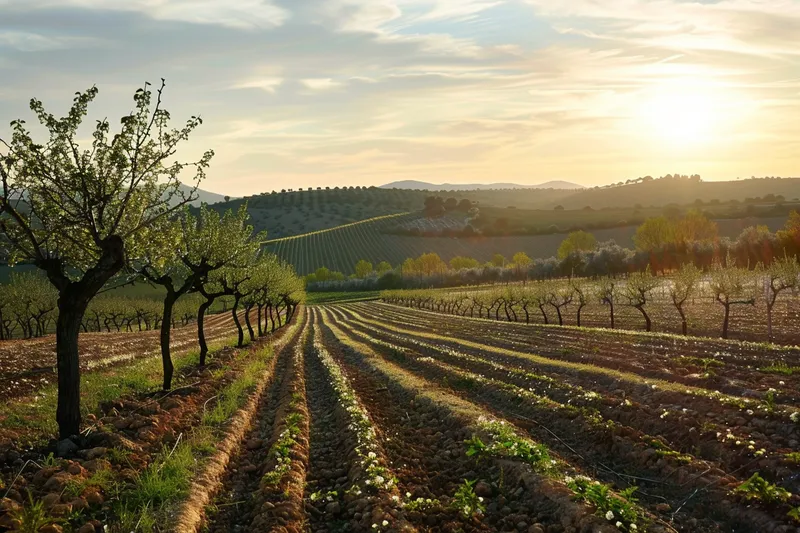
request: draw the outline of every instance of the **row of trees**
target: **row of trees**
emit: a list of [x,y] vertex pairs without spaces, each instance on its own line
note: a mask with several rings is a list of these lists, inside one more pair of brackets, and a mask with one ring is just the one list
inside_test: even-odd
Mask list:
[[669,279],[654,277],[649,270],[633,273],[624,278],[603,277],[593,280],[575,277],[568,280],[546,280],[523,285],[510,285],[486,289],[458,291],[433,289],[384,291],[381,298],[386,302],[458,315],[530,323],[533,315],[537,310],[545,324],[551,323],[547,310],[555,311],[559,325],[564,325],[564,316],[569,307],[575,309],[577,326],[581,326],[581,313],[589,303],[601,303],[609,308],[609,328],[615,329],[615,307],[621,305],[633,307],[641,313],[647,331],[652,331],[652,320],[648,310],[648,304],[666,299],[676,310],[681,319],[681,328],[684,335],[688,335],[687,303],[696,298],[709,297],[724,308],[721,338],[728,338],[731,307],[737,305],[755,305],[759,298],[764,298],[767,311],[768,341],[773,341],[773,310],[780,295],[796,291],[800,286],[800,265],[796,258],[786,258],[775,261],[768,267],[760,266],[753,270],[737,266],[730,257],[727,263],[717,263],[706,273],[691,264],[684,265]]
[[[8,340],[16,337],[27,338],[40,337],[51,332],[57,319],[58,294],[46,278],[38,273],[12,273],[9,284],[0,284],[0,340]],[[160,328],[163,316],[160,302],[151,298],[138,298],[103,295],[91,301],[83,318],[81,326],[83,332],[140,331]],[[200,298],[194,297],[182,301],[175,307],[172,318],[172,328],[178,324],[185,326],[197,317],[197,310],[201,302]]]
[[155,93],[148,83],[134,93],[134,110],[120,119],[119,131],[112,134],[109,120],[97,120],[88,145],[78,142],[86,136],[81,128],[91,103],[99,93],[96,87],[77,93],[66,116],[59,118],[46,111],[41,102],[33,98],[29,105],[44,133],[40,143],[21,119],[11,122],[11,139],[0,139],[0,252],[9,264],[29,263],[43,272],[57,294],[57,314],[55,321],[58,380],[57,421],[62,439],[79,433],[80,426],[80,380],[78,339],[89,305],[101,291],[141,278],[164,288],[160,327],[165,389],[171,387],[173,367],[168,343],[177,301],[194,292],[203,298],[197,314],[198,332],[204,363],[206,348],[203,335],[204,313],[217,298],[230,295],[234,302],[233,315],[238,327],[240,344],[244,334],[237,315],[240,304],[280,310],[290,318],[302,296],[302,284],[290,267],[259,251],[266,235],[254,233],[245,208],[222,215],[204,207],[195,215],[187,208],[197,197],[197,188],[210,163],[214,151],[206,151],[196,159],[187,161],[178,156],[178,149],[203,121],[194,115],[178,128],[170,127],[171,115],[162,105],[164,81]]
[[[497,282],[520,281],[576,276],[583,277],[595,277],[625,275],[650,269],[654,274],[668,274],[689,262],[706,271],[730,256],[737,265],[753,268],[758,264],[769,265],[777,258],[796,257],[800,251],[800,214],[792,212],[782,229],[774,233],[765,226],[746,227],[736,239],[727,238],[672,242],[650,250],[634,250],[622,247],[612,241],[597,243],[593,235],[580,231],[569,234],[559,248],[557,257],[531,259],[523,252],[516,253],[510,260],[497,253],[486,264],[469,257],[455,257],[447,264],[435,253],[407,259],[392,270],[387,270],[388,263],[384,264],[383,271],[371,273],[365,277],[330,276],[323,281],[317,277],[307,277],[308,289],[314,291],[339,290],[365,290],[431,287],[444,287]],[[695,225],[687,222],[686,227],[702,228],[702,224]],[[693,235],[703,234],[699,229]]]

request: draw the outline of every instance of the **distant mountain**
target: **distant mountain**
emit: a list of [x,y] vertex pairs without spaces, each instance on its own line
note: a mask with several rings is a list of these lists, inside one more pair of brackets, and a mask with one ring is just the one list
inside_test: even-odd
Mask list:
[[[226,201],[225,195],[215,193],[198,188],[195,193],[198,199],[190,203],[194,207],[199,207],[203,203],[212,204]],[[180,188],[183,192],[187,193],[191,191],[191,186],[181,184]],[[234,199],[238,197],[231,197],[228,199]]]
[[441,191],[463,191],[480,190],[503,189],[584,189],[584,187],[574,183],[563,181],[551,181],[544,183],[533,185],[525,185],[510,183],[476,184],[436,184],[412,180],[405,180],[393,182],[380,186],[380,188],[391,189],[418,190]]

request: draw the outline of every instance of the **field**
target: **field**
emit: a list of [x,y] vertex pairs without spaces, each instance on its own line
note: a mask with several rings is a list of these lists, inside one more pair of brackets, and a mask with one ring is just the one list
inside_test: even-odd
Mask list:
[[[158,393],[147,358],[88,371],[87,384],[103,376],[110,388],[127,383],[123,390],[91,405],[86,431],[66,460],[49,455],[46,439],[28,448],[8,441],[0,449],[2,482],[9,488],[0,513],[0,527],[17,524],[29,490],[46,521],[57,518],[77,531],[196,531],[484,531],[571,532],[575,531],[728,532],[739,531],[794,532],[792,509],[800,503],[799,419],[800,349],[672,335],[507,323],[438,314],[375,302],[356,302],[305,307],[291,324],[240,349],[216,345],[209,367],[198,369],[190,354],[181,358],[175,393]],[[26,439],[53,430],[30,423],[24,431]],[[12,398],[2,412],[11,412],[31,399]]]
[[[545,228],[556,225],[565,229],[580,222],[603,223],[608,227],[621,221],[660,212],[668,204],[688,206],[699,200],[705,203],[703,210],[727,212],[734,208],[741,212],[746,206],[719,206],[733,200],[739,202],[769,194],[783,196],[786,202],[793,202],[800,197],[800,179],[762,179],[721,182],[695,182],[664,180],[575,191],[564,189],[522,189],[463,191],[437,191],[386,189],[376,187],[287,190],[261,194],[214,204],[213,208],[219,210],[236,209],[246,200],[256,229],[269,231],[269,239],[280,238],[309,233],[379,216],[421,210],[426,196],[436,195],[445,198],[468,199],[482,208],[504,211],[510,206],[520,210],[538,211],[524,225]],[[572,213],[555,212],[554,208],[560,205]],[[581,212],[587,205],[596,212]],[[504,213],[513,218],[513,213]]]
[[[456,256],[465,256],[474,258],[481,262],[489,261],[494,254],[499,253],[510,259],[517,252],[522,251],[532,258],[545,258],[554,256],[564,238],[564,234],[464,238],[436,237],[420,237],[386,234],[381,232],[395,225],[412,221],[417,215],[399,215],[395,217],[383,217],[325,231],[268,242],[267,249],[294,265],[299,275],[308,274],[322,266],[349,274],[360,259],[365,259],[375,264],[384,260],[396,266],[409,257],[416,257],[424,253],[436,252],[445,262]],[[756,219],[718,220],[721,236],[735,237],[746,227],[755,223],[768,225],[772,229],[781,228],[785,222],[785,218]],[[600,242],[613,239],[622,246],[633,247],[633,236],[637,227],[627,226],[613,229],[596,230],[592,232]]]

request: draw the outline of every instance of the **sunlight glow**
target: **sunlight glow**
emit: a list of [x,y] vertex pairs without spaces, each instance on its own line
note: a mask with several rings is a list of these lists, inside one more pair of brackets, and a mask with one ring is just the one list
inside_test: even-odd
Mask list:
[[678,146],[683,146],[710,142],[715,135],[720,133],[720,123],[724,120],[720,98],[706,88],[680,87],[671,84],[666,86],[660,86],[643,101],[639,116],[654,136]]

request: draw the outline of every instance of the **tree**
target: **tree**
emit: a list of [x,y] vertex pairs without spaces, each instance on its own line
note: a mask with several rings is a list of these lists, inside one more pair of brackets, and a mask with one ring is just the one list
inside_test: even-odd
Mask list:
[[576,231],[570,233],[564,240],[559,247],[557,254],[558,258],[562,260],[566,259],[571,254],[575,252],[585,252],[594,251],[597,247],[597,242],[594,235],[583,231]]
[[696,267],[693,263],[684,263],[675,274],[669,289],[670,297],[680,316],[682,321],[682,335],[688,335],[688,326],[686,316],[683,307],[685,303],[696,290],[702,277],[702,271]]
[[503,255],[499,254],[494,254],[491,259],[491,264],[496,267],[504,267],[506,263],[506,259]]
[[140,263],[132,267],[146,279],[165,288],[160,340],[163,371],[163,390],[170,390],[174,370],[170,350],[171,326],[174,306],[181,297],[197,290],[211,272],[227,266],[246,262],[266,238],[266,233],[260,234],[252,241],[253,228],[248,223],[247,205],[245,202],[236,213],[229,209],[222,218],[217,211],[202,204],[197,218],[187,209],[180,218],[151,228]]
[[472,207],[472,203],[470,200],[466,199],[462,199],[458,204],[457,210],[464,212],[469,212]]
[[710,220],[697,209],[691,209],[683,218],[677,222],[675,229],[675,240],[678,242],[710,242],[716,240],[718,236],[718,227],[716,223]]
[[724,316],[721,337],[728,339],[730,311],[731,305],[755,305],[755,295],[752,291],[751,279],[752,274],[748,269],[737,267],[732,258],[728,255],[725,267],[719,261],[712,266],[711,272],[710,289],[716,301],[724,307]]
[[533,262],[533,260],[524,252],[518,252],[513,255],[512,260],[512,265],[519,271],[523,271],[528,269]]
[[563,327],[563,317],[561,309],[571,304],[574,298],[574,292],[571,285],[559,285],[552,288],[549,295],[548,303],[556,309],[559,325]]
[[451,211],[456,210],[458,206],[458,202],[456,198],[450,197],[445,200],[444,205],[446,211]]
[[381,276],[393,270],[392,265],[386,261],[381,261],[375,268],[376,273]]
[[456,256],[450,260],[449,264],[451,269],[458,271],[458,270],[476,268],[480,266],[480,263],[476,260],[472,258],[461,256]]
[[649,251],[656,250],[670,243],[674,242],[675,234],[675,224],[664,216],[648,218],[642,225],[637,228],[634,238],[634,242],[637,250],[644,251]]
[[[149,83],[134,94],[134,111],[122,118],[120,132],[109,138],[111,126],[107,120],[97,121],[90,147],[83,149],[77,141],[85,134],[78,131],[98,91],[95,87],[77,94],[67,115],[60,119],[47,112],[40,101],[32,99],[29,106],[49,135],[45,144],[37,143],[22,120],[13,121],[11,141],[0,141],[5,150],[0,156],[0,234],[4,235],[10,249],[10,262],[28,261],[43,270],[59,294],[56,330],[56,354],[58,373],[57,420],[61,439],[77,434],[80,428],[80,383],[78,353],[78,335],[88,304],[125,266],[126,260],[140,255],[144,230],[196,199],[197,185],[203,177],[214,152],[206,152],[198,161],[187,163],[175,160],[177,148],[202,121],[192,116],[182,128],[169,128],[170,114],[162,108],[161,97],[164,87],[163,79],[154,106]],[[194,168],[193,187],[186,192],[180,188],[179,177],[184,170]]]
[[372,263],[362,259],[357,262],[355,266],[355,274],[357,278],[362,279],[366,278],[373,273],[373,267]]
[[780,293],[786,290],[795,290],[800,282],[800,264],[797,257],[787,257],[776,260],[766,269],[767,291],[766,301],[767,305],[768,335],[769,342],[773,342],[773,309]]
[[586,280],[576,277],[572,277],[570,280],[570,285],[575,297],[577,301],[576,326],[581,327],[581,316],[582,310],[594,296],[596,289],[594,285],[585,281]]
[[653,290],[660,285],[659,279],[653,276],[648,265],[644,272],[636,272],[629,275],[626,285],[623,290],[623,294],[629,302],[627,304],[637,309],[642,315],[645,320],[646,326],[646,331],[652,331],[652,322],[644,307],[647,303]]

